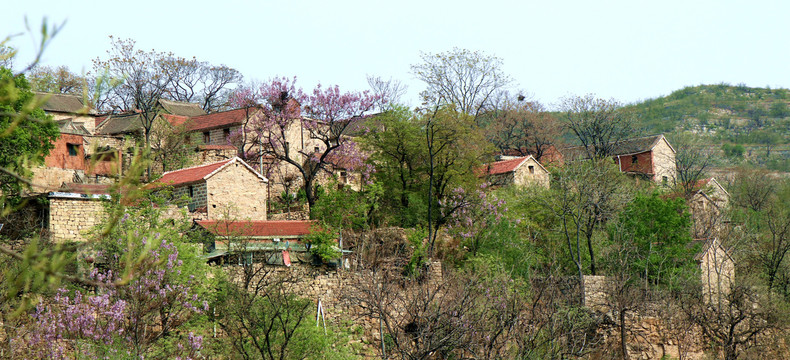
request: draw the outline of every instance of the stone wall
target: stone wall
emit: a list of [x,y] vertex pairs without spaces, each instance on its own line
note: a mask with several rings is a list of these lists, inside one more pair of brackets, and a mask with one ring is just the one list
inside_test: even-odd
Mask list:
[[81,198],[69,198],[49,197],[49,209],[48,226],[52,242],[75,241],[86,241],[85,234],[100,222],[106,214],[104,208],[103,201],[99,199]]
[[[188,198],[187,207],[189,212],[193,212],[197,209],[204,208],[207,206],[207,186],[205,182],[199,183],[183,186],[173,188],[173,199],[177,202],[183,198]],[[190,197],[190,189],[193,191]]]
[[245,166],[238,161],[227,166],[206,180],[208,218],[215,219],[230,218],[240,220],[267,220],[267,183],[264,182]]
[[675,160],[675,153],[671,148],[665,138],[663,138],[653,149],[653,159],[652,159],[655,175],[653,179],[655,182],[662,183],[664,182],[665,177],[669,183],[676,180],[677,176],[677,170]]

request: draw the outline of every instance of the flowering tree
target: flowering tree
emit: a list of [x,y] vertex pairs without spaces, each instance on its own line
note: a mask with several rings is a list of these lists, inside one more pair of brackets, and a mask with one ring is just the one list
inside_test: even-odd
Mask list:
[[504,200],[499,199],[493,193],[484,191],[488,184],[483,183],[476,190],[468,191],[461,187],[454,189],[450,196],[440,203],[442,212],[448,219],[447,228],[450,233],[459,236],[466,244],[473,255],[479,250],[481,242],[491,230],[493,226],[502,219],[502,214],[507,212]]
[[[259,115],[250,119],[245,131],[254,135],[254,143],[259,145],[259,155],[270,158],[279,163],[292,166],[300,175],[309,205],[314,205],[316,200],[315,183],[320,173],[341,162],[346,166],[354,168],[364,166],[364,156],[359,150],[357,145],[349,135],[357,128],[367,112],[373,109],[379,97],[366,92],[358,93],[341,93],[338,86],[324,88],[319,83],[309,96],[295,86],[295,79],[277,78],[260,86],[256,93],[238,94],[231,97],[239,105],[249,104],[251,100],[259,99],[263,101]],[[256,151],[253,147],[248,151]]]
[[179,253],[174,244],[162,240],[155,249],[150,250],[139,265],[141,273],[128,283],[118,286],[119,280],[111,270],[106,272],[93,271],[90,277],[99,283],[105,284],[96,295],[88,295],[77,289],[71,297],[66,289],[60,289],[53,302],[38,307],[33,315],[33,323],[29,338],[15,339],[20,348],[29,349],[31,356],[61,359],[83,354],[96,357],[113,356],[121,351],[138,358],[148,355],[193,357],[202,346],[202,337],[191,333],[176,346],[175,353],[163,354],[156,345],[193,317],[207,310],[208,302],[201,302],[193,290],[193,279],[182,282],[178,280],[183,262],[177,258]]

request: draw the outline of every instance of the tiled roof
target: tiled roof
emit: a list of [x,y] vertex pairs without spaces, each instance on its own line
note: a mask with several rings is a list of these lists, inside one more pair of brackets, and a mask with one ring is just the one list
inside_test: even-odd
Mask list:
[[[35,92],[35,97],[38,99],[49,96],[42,108],[48,112],[55,112],[75,114],[83,112],[84,105],[81,96],[69,94],[57,94],[51,93]],[[92,109],[88,109],[87,114],[95,114],[96,112]]]
[[499,161],[485,165],[481,173],[489,175],[502,174],[515,171],[518,167],[526,161],[530,156],[526,156],[508,160]]
[[185,123],[190,118],[187,116],[168,114],[161,114],[161,116],[173,126],[179,126]]
[[93,184],[71,183],[65,183],[60,189],[60,191],[67,192],[83,194],[108,194],[110,185],[102,184]]
[[191,103],[174,101],[170,100],[160,99],[159,104],[166,112],[173,115],[188,116],[194,116],[205,115],[206,113],[199,105]]
[[237,150],[237,147],[233,145],[198,145],[196,150]]
[[161,178],[160,178],[149,185],[154,187],[158,186],[177,185],[183,185],[198,182],[205,179],[209,175],[223,166],[236,159],[231,159],[215,163],[205,165],[182,169],[164,173]]
[[310,233],[310,228],[316,222],[312,221],[296,221],[292,220],[274,221],[234,221],[212,220],[197,221],[197,224],[213,234],[221,236],[245,236],[268,237],[302,237]]
[[237,162],[245,167],[252,172],[264,182],[269,182],[266,178],[253,169],[237,156],[231,159],[209,164],[172,171],[164,173],[161,178],[147,185],[148,189],[162,186],[177,185],[183,185],[195,183],[207,179],[226,165]]
[[187,123],[187,130],[192,131],[209,130],[211,129],[243,124],[248,113],[248,111],[251,116],[257,109],[243,109],[238,109],[204,115],[191,117]]
[[106,134],[110,135],[117,134],[123,134],[143,131],[143,126],[140,113],[133,113],[129,114],[108,115],[101,123],[97,125],[96,132],[98,134]]
[[[637,154],[649,151],[658,144],[658,143],[664,136],[661,134],[657,135],[621,140],[614,147],[612,155],[630,155]],[[587,152],[583,146],[576,146],[562,149],[561,151],[565,157],[573,159],[580,159],[585,158],[588,156]]]

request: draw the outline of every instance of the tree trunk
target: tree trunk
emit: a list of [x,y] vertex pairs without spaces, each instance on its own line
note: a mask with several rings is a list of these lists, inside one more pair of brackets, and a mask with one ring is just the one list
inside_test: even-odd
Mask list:
[[619,321],[621,344],[621,351],[623,356],[623,360],[629,360],[629,357],[627,349],[626,333],[625,320],[626,311],[621,308],[619,315]]

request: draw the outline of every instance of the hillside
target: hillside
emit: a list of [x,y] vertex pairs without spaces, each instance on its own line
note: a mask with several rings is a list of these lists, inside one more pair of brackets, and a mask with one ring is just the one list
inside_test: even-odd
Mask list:
[[724,161],[721,165],[737,165],[745,161],[774,170],[790,171],[790,110],[787,105],[790,100],[790,89],[753,88],[742,85],[735,86],[720,84],[688,87],[676,91],[667,96],[652,99],[626,106],[636,113],[640,127],[647,133],[665,133],[670,139],[682,137],[691,138],[714,148],[721,150]]

